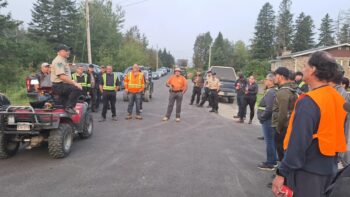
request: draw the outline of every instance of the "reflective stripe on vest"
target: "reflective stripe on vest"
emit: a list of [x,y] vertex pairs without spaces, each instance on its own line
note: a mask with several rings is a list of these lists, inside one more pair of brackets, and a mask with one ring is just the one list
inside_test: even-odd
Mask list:
[[[88,87],[87,80],[87,75],[85,74],[81,75],[84,76],[84,82],[78,82],[77,79],[78,75],[77,77],[77,73],[73,73],[75,74],[72,74],[72,79],[82,86],[83,87]],[[90,86],[91,88],[91,85]]]
[[258,107],[258,110],[262,110],[265,111],[266,109],[266,107]]
[[115,90],[116,88],[116,82],[118,78],[116,74],[114,73],[113,77],[114,75],[113,85],[111,86],[107,85],[107,79],[106,74],[107,73],[103,74],[103,81],[104,85],[103,86],[103,90]]
[[138,89],[142,88],[143,73],[141,72],[140,71],[139,76],[138,83],[132,83],[130,82],[134,80],[131,80],[133,76],[132,72],[129,72],[129,76],[127,77],[129,77],[128,88],[140,88]]
[[[318,143],[321,154],[327,156],[335,156],[339,152],[345,152],[347,148],[346,143],[344,130],[344,126],[346,115],[343,105],[345,102],[344,98],[333,88],[329,86],[325,86],[312,91],[306,94],[300,96],[295,105],[296,106],[298,102],[306,96],[309,96],[316,104],[320,110],[320,119],[318,127],[318,131],[313,134],[313,139],[318,139]],[[286,150],[288,147],[290,137],[292,132],[298,132],[297,130],[293,131],[293,125],[295,113],[293,111],[288,127],[286,135],[284,141],[284,149]]]
[[300,88],[302,88],[306,83],[303,81],[297,86]]

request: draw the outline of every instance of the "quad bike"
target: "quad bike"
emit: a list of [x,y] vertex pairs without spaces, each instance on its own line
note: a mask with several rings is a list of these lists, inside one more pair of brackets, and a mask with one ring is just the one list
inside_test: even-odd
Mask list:
[[0,158],[5,159],[15,155],[22,144],[26,146],[27,149],[37,147],[47,142],[49,155],[54,158],[63,158],[69,155],[73,142],[74,137],[79,136],[83,139],[89,138],[93,132],[93,118],[88,108],[88,105],[83,98],[80,99],[75,108],[77,114],[68,114],[61,103],[59,98],[51,93],[46,93],[47,99],[43,101],[30,102],[31,106],[13,106],[11,105],[0,111]]

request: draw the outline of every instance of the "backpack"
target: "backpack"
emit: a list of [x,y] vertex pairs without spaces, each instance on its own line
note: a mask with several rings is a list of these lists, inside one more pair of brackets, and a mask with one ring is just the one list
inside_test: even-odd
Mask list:
[[350,165],[347,165],[346,167],[339,171],[333,180],[330,186],[327,188],[326,193],[327,197],[349,197],[350,195],[350,188],[349,190],[350,182]]

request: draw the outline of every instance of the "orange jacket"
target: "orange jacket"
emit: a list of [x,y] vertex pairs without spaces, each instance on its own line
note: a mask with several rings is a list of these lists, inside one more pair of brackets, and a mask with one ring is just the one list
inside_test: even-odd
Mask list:
[[[328,156],[335,156],[339,152],[344,152],[347,150],[344,130],[344,126],[346,115],[343,105],[345,102],[344,98],[333,88],[329,86],[325,86],[307,93],[299,98],[296,103],[297,104],[303,97],[308,96],[316,103],[320,110],[320,119],[317,133],[313,135],[313,139],[318,139],[319,147],[321,154]],[[284,141],[284,149],[286,150],[288,147],[289,140],[292,132],[299,132],[293,130],[292,126],[294,121],[294,111],[291,116],[289,124],[286,135]]]
[[187,90],[187,82],[186,78],[181,75],[179,76],[173,75],[168,79],[167,84],[171,86],[173,91],[183,91]]
[[144,91],[145,86],[144,81],[144,76],[142,72],[138,72],[136,75],[136,77],[132,71],[125,76],[124,82],[124,86],[127,91],[131,93],[138,93]]

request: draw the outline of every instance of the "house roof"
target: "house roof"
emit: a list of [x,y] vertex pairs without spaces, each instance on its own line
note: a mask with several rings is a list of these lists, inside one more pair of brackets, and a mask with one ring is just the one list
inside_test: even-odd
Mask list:
[[297,52],[282,56],[278,56],[277,59],[293,58],[306,55],[311,54],[318,51],[323,51],[335,48],[346,46],[350,47],[350,44],[348,43],[345,43],[336,45],[329,46],[325,46],[311,49],[303,51]]

